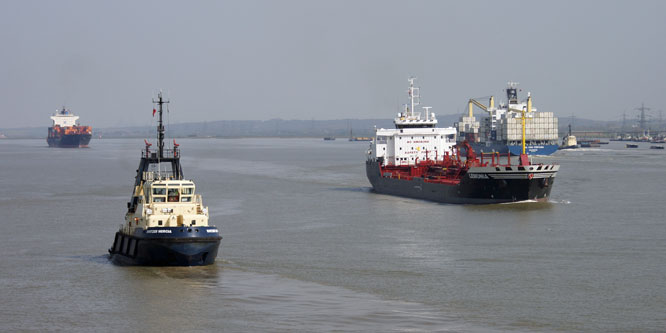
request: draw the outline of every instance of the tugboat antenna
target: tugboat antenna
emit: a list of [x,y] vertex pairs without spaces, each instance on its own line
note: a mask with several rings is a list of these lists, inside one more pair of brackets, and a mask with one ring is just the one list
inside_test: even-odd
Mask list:
[[163,104],[167,103],[168,105],[169,101],[163,99],[161,90],[158,94],[158,100],[153,99],[153,103],[159,104],[159,117],[157,131],[158,129],[158,158],[164,158],[163,154],[164,146],[164,135],[163,116],[162,118],[163,112]]

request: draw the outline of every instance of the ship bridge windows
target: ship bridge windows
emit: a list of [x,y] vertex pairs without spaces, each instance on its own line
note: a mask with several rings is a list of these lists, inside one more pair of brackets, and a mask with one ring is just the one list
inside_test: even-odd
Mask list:
[[181,202],[190,202],[192,201],[192,197],[194,190],[194,188],[192,187],[183,187],[181,190],[182,197],[181,198]]
[[168,191],[167,201],[170,202],[179,202],[180,200],[179,192],[178,188],[169,188]]
[[152,201],[155,202],[165,202],[166,200],[166,188],[164,187],[153,187],[152,190]]
[[[171,184],[165,188],[164,187],[158,188],[153,187],[152,192],[152,202],[192,202],[194,193],[194,187],[180,187],[179,184]],[[195,184],[182,184],[192,186]]]

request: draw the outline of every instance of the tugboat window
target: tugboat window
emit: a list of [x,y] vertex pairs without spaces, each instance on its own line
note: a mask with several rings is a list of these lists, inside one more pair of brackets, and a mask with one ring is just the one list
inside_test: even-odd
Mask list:
[[182,202],[191,202],[191,196],[182,196],[181,201]]
[[168,202],[179,202],[179,196],[178,189],[176,188],[170,188],[168,191]]
[[165,202],[165,197],[161,196],[157,197],[153,197],[153,202]]
[[166,193],[166,189],[164,188],[153,188],[153,195],[165,195]]
[[193,192],[193,188],[189,187],[184,187],[186,188],[182,188],[182,195],[191,195]]

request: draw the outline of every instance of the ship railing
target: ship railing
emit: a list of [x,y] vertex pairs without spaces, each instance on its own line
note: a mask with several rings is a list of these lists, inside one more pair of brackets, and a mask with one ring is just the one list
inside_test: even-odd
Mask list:
[[[180,156],[180,149],[176,148],[174,149],[164,149],[162,158],[179,158]],[[144,149],[141,151],[142,157],[151,158],[158,158],[158,152],[157,150],[149,149]]]
[[482,166],[486,165],[490,162],[490,166],[496,166],[503,165],[501,161],[502,157],[506,157],[506,165],[511,165],[511,153],[502,154],[498,152],[481,152],[480,155],[480,162]]
[[174,179],[174,177],[171,172],[172,171],[165,171],[160,173],[153,171],[145,171],[142,176],[142,180],[147,181],[152,181],[169,180]]

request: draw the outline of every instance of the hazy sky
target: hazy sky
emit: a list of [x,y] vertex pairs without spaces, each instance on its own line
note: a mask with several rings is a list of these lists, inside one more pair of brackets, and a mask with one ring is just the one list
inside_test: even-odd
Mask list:
[[171,100],[170,123],[225,120],[392,118],[404,101],[408,75],[415,75],[422,89],[423,103],[439,114],[463,113],[468,98],[492,95],[501,97],[507,81],[517,81],[524,93],[531,90],[536,108],[564,117],[618,120],[624,111],[633,118],[636,114],[635,108],[644,102],[657,117],[666,93],[666,1],[312,1],[60,1],[0,0],[0,128],[50,126],[49,115],[64,104],[81,117],[81,122],[96,127],[150,124],[153,96],[162,88]]

